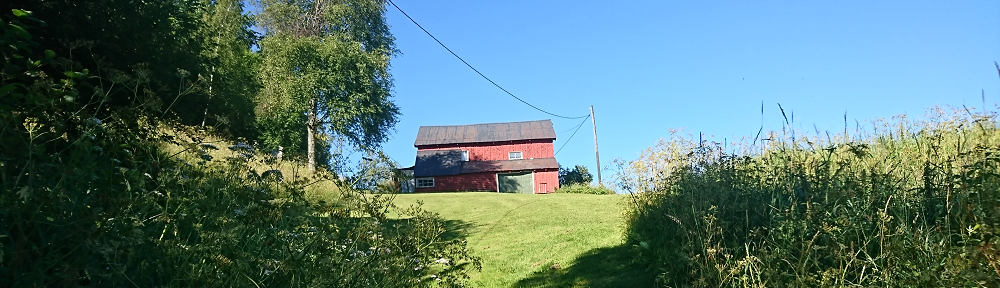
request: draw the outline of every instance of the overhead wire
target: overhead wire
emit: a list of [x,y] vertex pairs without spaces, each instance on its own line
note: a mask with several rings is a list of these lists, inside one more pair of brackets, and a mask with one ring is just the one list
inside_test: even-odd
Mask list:
[[[579,126],[583,124],[578,124],[568,129],[563,131],[557,132],[555,133],[558,135],[564,134],[564,133],[576,130],[578,125]],[[582,121],[581,123],[583,123]]]
[[567,119],[578,119],[586,117],[590,114],[576,117],[571,117],[559,115],[542,109],[516,96],[486,76],[450,49],[427,30],[418,23],[391,0],[387,1],[398,10],[412,22],[424,32],[455,57],[486,80],[510,96],[535,109],[544,113],[557,117]]
[[579,130],[583,125],[590,117],[590,115],[585,115],[586,118],[582,121],[576,126],[576,130],[571,135],[556,152],[554,155],[556,155],[566,146]]

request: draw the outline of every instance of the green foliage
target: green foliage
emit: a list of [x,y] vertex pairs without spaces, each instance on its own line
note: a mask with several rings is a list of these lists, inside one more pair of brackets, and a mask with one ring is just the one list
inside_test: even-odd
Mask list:
[[635,192],[627,219],[626,241],[658,277],[660,286],[719,287],[843,287],[990,287],[1000,285],[1000,267],[998,245],[1000,198],[1000,133],[996,112],[936,109],[922,122],[899,117],[893,122],[879,120],[871,122],[875,132],[851,138],[847,135],[797,138],[772,134],[769,146],[746,146],[743,155],[729,155],[717,143],[697,142],[675,133],[671,139],[645,151],[638,160],[621,164],[619,179],[626,190]]
[[603,185],[595,186],[590,184],[593,179],[593,175],[588,170],[586,166],[582,165],[577,165],[572,169],[560,167],[559,174],[560,187],[554,193],[591,194],[598,195],[611,195],[616,193]]
[[[210,129],[179,124],[166,112],[174,103],[158,105],[160,99],[177,99],[191,93],[181,78],[172,78],[183,85],[169,98],[156,88],[157,72],[136,68],[133,73],[115,72],[101,77],[81,68],[84,64],[56,56],[60,53],[44,49],[32,34],[31,26],[40,25],[27,11],[17,10],[0,27],[0,50],[4,58],[0,81],[0,197],[0,283],[17,287],[135,287],[246,287],[250,286],[293,287],[315,286],[363,287],[461,286],[470,267],[478,268],[476,259],[468,254],[463,239],[441,239],[442,219],[417,207],[399,209],[391,204],[391,197],[365,194],[337,180],[300,178],[281,180],[272,170],[261,174],[254,170],[268,160],[247,144],[231,146],[234,156],[214,159],[208,151],[220,148],[203,142]],[[317,181],[334,181],[341,188],[336,196],[324,202],[310,202],[303,189]],[[406,219],[389,221],[388,212],[406,215]],[[189,138],[176,137],[166,131],[183,131]]]
[[394,43],[394,38],[389,31],[389,27],[384,16],[387,2],[383,0],[255,0],[256,6],[261,8],[261,13],[257,16],[259,25],[268,35],[279,34],[286,34],[295,37],[328,36],[339,36],[343,41],[360,43],[366,52],[379,53],[385,55],[393,55],[397,53]]
[[[47,27],[34,32],[33,41],[63,57],[79,63],[78,69],[89,68],[97,78],[77,79],[88,83],[79,88],[82,95],[105,94],[103,107],[126,107],[134,104],[132,99],[122,95],[144,94],[148,98],[145,104],[172,116],[187,125],[212,124],[215,133],[227,133],[237,137],[256,137],[252,100],[260,86],[254,67],[260,62],[249,49],[257,38],[250,29],[251,19],[242,14],[241,1],[180,0],[155,0],[143,1],[121,0],[80,1],[66,0],[14,0],[0,2],[0,11],[6,12],[13,8],[32,11],[37,18],[47,20]],[[134,91],[139,85],[107,85],[107,80],[121,75],[131,75],[143,80],[142,91]],[[62,71],[51,70],[45,72],[54,73]]]
[[4,23],[0,46],[4,56],[3,78],[0,84],[6,95],[0,99],[0,152],[0,180],[4,193],[0,194],[0,239],[4,256],[0,263],[0,281],[18,286],[70,286],[87,277],[79,271],[103,272],[102,259],[93,239],[103,237],[107,223],[98,219],[114,219],[118,214],[107,207],[130,207],[127,195],[151,181],[143,174],[156,173],[147,160],[152,147],[142,141],[150,136],[150,130],[136,124],[149,120],[138,115],[144,106],[116,111],[119,117],[102,119],[95,117],[96,112],[105,110],[106,95],[88,95],[80,93],[79,87],[84,87],[92,79],[87,70],[75,70],[75,63],[62,59],[56,59],[53,51],[41,52],[32,40],[27,23],[41,23],[22,13],[14,13],[19,15]]
[[258,44],[259,36],[251,29],[254,24],[253,17],[244,14],[243,2],[238,0],[208,1],[206,11],[201,14],[202,25],[199,34],[202,38],[204,48],[201,53],[203,75],[200,75],[199,83],[205,95],[200,107],[204,109],[201,119],[202,126],[209,125],[218,130],[227,130],[230,135],[249,138],[256,138],[258,134],[254,112],[256,94],[260,91],[261,83],[257,76],[261,60],[259,54],[251,52],[251,47]]
[[593,176],[588,170],[586,166],[582,165],[577,165],[572,169],[564,168],[560,166],[559,171],[559,178],[560,186],[564,185],[581,184],[588,184],[593,180]]
[[[196,18],[196,14],[202,7],[199,1],[171,1],[165,0],[143,1],[119,0],[84,1],[58,0],[0,1],[0,13],[6,14],[14,8],[33,12],[34,16],[47,21],[45,29],[33,32],[33,40],[41,47],[52,50],[58,55],[75,61],[92,70],[92,75],[100,75],[105,78],[142,73],[146,91],[137,91],[158,97],[146,104],[157,106],[161,109],[176,99],[187,86],[179,88],[178,83],[189,82],[192,75],[200,74],[198,53],[201,49],[201,42],[194,39],[200,23]],[[83,96],[96,93],[105,95],[104,107],[123,107],[132,105],[132,99],[122,95],[132,95],[136,86],[102,86],[97,78],[83,78],[76,81],[89,84],[79,87]],[[185,108],[188,100],[196,99],[192,97],[181,97],[173,108]],[[63,72],[48,69],[47,73]],[[188,72],[178,74],[178,68]],[[193,114],[178,110],[183,115]]]
[[[334,36],[326,37],[295,38],[282,35],[274,35],[265,38],[261,43],[263,60],[261,76],[264,86],[258,105],[258,114],[265,125],[300,127],[304,130],[307,112],[311,109],[310,102],[315,101],[321,123],[356,144],[363,146],[371,146],[381,142],[387,137],[388,128],[394,124],[398,109],[389,99],[388,83],[377,83],[375,76],[388,68],[388,58],[382,55],[363,52],[361,44],[338,41]],[[265,131],[265,142],[293,145],[304,138],[295,139],[280,131]],[[303,147],[290,146],[295,150]]]
[[[263,142],[270,146],[282,145],[288,149],[300,151],[305,148],[312,166],[315,140],[311,137],[321,133],[328,133],[327,139],[344,138],[350,144],[363,149],[375,147],[386,140],[391,127],[398,121],[399,109],[391,100],[392,79],[389,73],[389,59],[396,54],[392,38],[384,19],[384,2],[374,0],[320,1],[257,1],[262,12],[257,16],[266,36],[261,42],[262,61],[260,77],[264,86],[258,96],[257,114]],[[289,133],[288,127],[298,127],[301,132]]]
[[575,183],[567,185],[561,185],[557,190],[556,188],[555,193],[567,193],[582,194],[605,195],[612,195],[616,193],[609,188],[602,186],[597,186],[588,184],[580,183]]

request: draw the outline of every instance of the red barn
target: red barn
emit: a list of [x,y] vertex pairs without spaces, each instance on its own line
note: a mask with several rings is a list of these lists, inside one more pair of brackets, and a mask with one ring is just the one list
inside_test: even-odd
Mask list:
[[551,120],[447,126],[420,126],[414,146],[418,149],[413,174],[415,181],[415,192],[460,191],[484,191],[514,193],[549,193],[558,188],[558,164],[554,156],[553,142],[556,138]]

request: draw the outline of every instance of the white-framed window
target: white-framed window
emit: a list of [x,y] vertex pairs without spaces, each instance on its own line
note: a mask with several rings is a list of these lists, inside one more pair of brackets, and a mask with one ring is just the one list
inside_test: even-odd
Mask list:
[[462,150],[462,161],[469,161],[469,151],[467,150]]
[[523,159],[523,155],[521,151],[516,151],[514,152],[509,152],[509,160],[516,160]]
[[435,186],[435,182],[433,177],[428,177],[424,178],[417,178],[415,179],[417,188],[431,188]]

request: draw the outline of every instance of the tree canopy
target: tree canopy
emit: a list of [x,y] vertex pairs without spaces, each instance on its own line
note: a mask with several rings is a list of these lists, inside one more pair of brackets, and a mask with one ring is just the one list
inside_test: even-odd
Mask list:
[[[389,73],[389,61],[397,52],[384,17],[384,1],[372,0],[302,0],[290,1],[262,0],[257,3],[261,10],[257,21],[266,35],[260,46],[262,55],[261,74],[263,88],[258,97],[257,112],[262,130],[262,140],[270,146],[285,146],[300,150],[304,139],[310,170],[316,166],[316,135],[323,134],[333,137],[343,137],[352,145],[364,149],[375,147],[386,140],[393,125],[398,121],[399,109],[391,100],[392,79]],[[300,127],[301,132],[288,133],[290,127]]]
[[582,165],[577,165],[572,169],[561,167],[559,169],[559,179],[560,185],[583,184],[589,184],[593,180],[593,176],[588,170],[586,166]]

